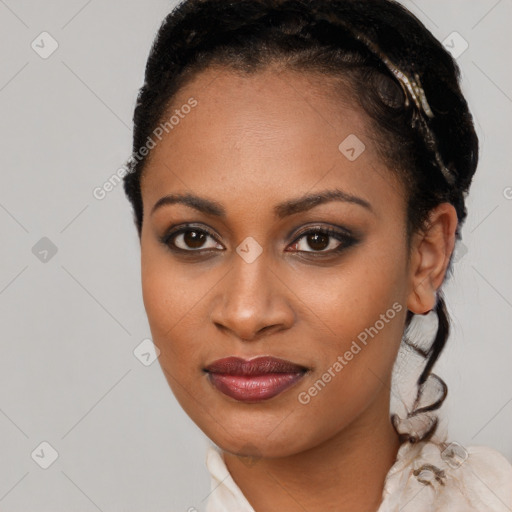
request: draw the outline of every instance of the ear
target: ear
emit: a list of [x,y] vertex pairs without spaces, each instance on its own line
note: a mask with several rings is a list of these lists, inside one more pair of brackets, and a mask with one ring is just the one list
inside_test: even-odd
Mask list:
[[430,211],[425,227],[413,236],[411,244],[411,250],[409,268],[410,289],[406,307],[415,314],[426,314],[434,308],[437,300],[437,291],[443,282],[455,244],[456,236],[456,230],[458,222],[456,210],[450,203],[442,203]]

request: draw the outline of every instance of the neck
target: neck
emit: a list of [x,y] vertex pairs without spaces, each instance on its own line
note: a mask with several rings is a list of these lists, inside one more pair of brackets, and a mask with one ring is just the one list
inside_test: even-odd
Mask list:
[[387,398],[380,397],[353,422],[333,437],[311,449],[287,457],[275,459],[261,459],[250,468],[235,455],[224,452],[225,462],[234,480],[256,512],[269,512],[274,510],[321,512],[376,512],[382,500],[382,493],[386,476],[394,462],[400,445],[398,437],[390,422],[389,411],[389,392],[383,392]]

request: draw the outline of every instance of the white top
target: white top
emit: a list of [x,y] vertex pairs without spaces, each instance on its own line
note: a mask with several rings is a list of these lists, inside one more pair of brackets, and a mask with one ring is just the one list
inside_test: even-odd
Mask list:
[[[438,512],[512,512],[512,466],[502,454],[490,447],[480,446],[463,447],[457,443],[445,442],[445,434],[440,437],[437,433],[431,440],[413,444],[406,442],[400,446],[395,462],[386,476],[383,493],[383,499],[377,512]],[[206,508],[206,512],[255,512],[231,476],[225,464],[222,452],[216,445],[210,445],[207,450],[206,465],[211,476],[211,491]]]

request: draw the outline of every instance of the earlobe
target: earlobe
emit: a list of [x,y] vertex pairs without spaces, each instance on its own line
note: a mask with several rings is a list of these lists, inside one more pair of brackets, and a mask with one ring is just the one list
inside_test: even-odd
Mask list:
[[424,228],[413,236],[410,259],[410,281],[411,285],[407,305],[409,310],[417,314],[426,314],[434,308],[437,300],[437,291],[443,283],[455,242],[455,236],[458,220],[455,208],[449,203],[442,203],[432,210]]
[[435,306],[437,298],[437,290],[432,286],[432,282],[429,275],[424,280],[414,284],[409,296],[407,304],[407,308],[414,313],[424,315],[428,314]]

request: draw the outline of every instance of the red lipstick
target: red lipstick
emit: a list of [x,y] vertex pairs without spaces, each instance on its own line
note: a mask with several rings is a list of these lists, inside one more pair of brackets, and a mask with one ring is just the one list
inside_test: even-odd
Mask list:
[[265,356],[247,360],[237,357],[230,357],[218,360],[209,365],[205,369],[213,386],[226,395],[237,400],[255,402],[269,399],[287,390],[302,378],[308,369],[286,360]]

